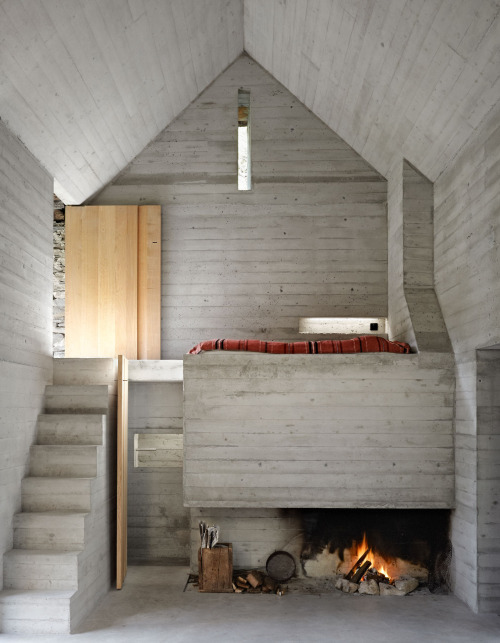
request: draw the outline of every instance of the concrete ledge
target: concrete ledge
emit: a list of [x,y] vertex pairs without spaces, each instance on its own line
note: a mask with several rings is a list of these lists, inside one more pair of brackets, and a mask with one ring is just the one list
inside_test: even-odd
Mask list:
[[183,382],[183,360],[129,360],[129,382]]

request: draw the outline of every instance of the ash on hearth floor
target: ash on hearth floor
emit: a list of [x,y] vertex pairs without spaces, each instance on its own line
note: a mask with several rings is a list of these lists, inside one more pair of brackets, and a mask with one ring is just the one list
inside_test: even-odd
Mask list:
[[[348,597],[353,596],[353,597],[364,596],[358,592],[350,594],[348,593],[343,593],[334,587],[339,577],[334,576],[331,578],[316,578],[296,577],[291,579],[285,583],[280,583],[284,591],[282,598],[285,599],[287,594],[303,595],[311,595],[336,594]],[[431,592],[427,585],[420,585],[406,596],[410,597],[436,594],[443,595],[450,593],[446,588],[440,588]],[[189,592],[198,592],[197,582],[198,576],[193,574],[189,574],[184,591]],[[244,577],[250,572],[247,570],[240,570],[234,574]],[[276,595],[274,592],[267,594],[272,597]],[[242,594],[249,593],[244,591]]]

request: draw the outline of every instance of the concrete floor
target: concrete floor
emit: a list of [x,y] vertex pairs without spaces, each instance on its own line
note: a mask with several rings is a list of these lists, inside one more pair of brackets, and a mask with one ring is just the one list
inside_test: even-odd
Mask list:
[[38,643],[123,642],[145,643],[150,642],[181,643],[250,643],[275,640],[281,643],[316,643],[336,641],[343,643],[366,641],[372,643],[429,642],[500,643],[500,616],[474,614],[454,596],[430,595],[400,597],[375,597],[340,594],[304,595],[291,594],[281,597],[265,595],[201,594],[193,590],[183,593],[189,571],[183,567],[130,567],[124,587],[121,591],[111,591],[100,606],[72,636],[27,636],[1,635],[2,643],[29,641]]

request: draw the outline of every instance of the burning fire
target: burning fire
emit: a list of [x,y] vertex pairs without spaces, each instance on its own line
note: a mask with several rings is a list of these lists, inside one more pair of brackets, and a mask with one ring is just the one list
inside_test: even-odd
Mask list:
[[370,569],[375,569],[380,574],[382,574],[391,580],[391,578],[387,568],[387,562],[381,557],[373,552],[369,547],[365,532],[361,543],[355,543],[351,549],[352,560],[356,561],[369,549],[368,553],[365,558],[365,561],[369,560],[372,564]]

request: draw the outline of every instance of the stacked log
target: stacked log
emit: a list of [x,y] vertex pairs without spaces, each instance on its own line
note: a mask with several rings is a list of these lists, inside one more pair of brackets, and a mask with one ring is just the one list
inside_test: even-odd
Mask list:
[[236,593],[241,593],[258,594],[262,593],[269,594],[275,594],[281,596],[285,594],[288,589],[278,583],[269,576],[258,570],[252,570],[252,571],[240,573],[236,573],[233,578],[233,591]]

